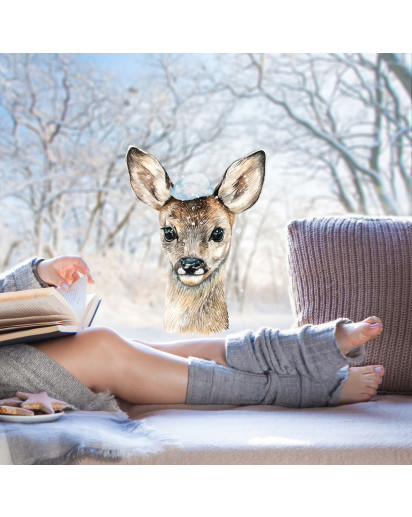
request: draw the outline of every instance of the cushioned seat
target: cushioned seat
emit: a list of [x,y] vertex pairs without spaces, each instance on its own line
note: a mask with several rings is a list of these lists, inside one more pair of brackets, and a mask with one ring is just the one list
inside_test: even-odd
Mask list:
[[[270,406],[247,406],[243,407],[166,405],[129,406],[128,411],[131,418],[141,420],[168,444],[161,452],[153,455],[136,455],[122,462],[132,464],[273,464],[412,464],[412,397],[400,395],[379,395],[369,402],[328,408],[293,409]],[[96,463],[85,458],[83,464]]]

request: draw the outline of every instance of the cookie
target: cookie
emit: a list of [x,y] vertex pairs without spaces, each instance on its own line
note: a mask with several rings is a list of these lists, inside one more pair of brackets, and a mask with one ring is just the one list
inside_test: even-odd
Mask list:
[[19,398],[17,397],[14,397],[6,399],[1,399],[0,402],[0,406],[20,407],[22,402],[23,401]]
[[16,407],[7,406],[3,405],[4,406],[0,406],[0,414],[12,415],[27,416],[33,416],[34,412],[29,410]]
[[22,392],[17,392],[17,396],[23,401],[20,407],[30,410],[38,410],[50,414],[55,412],[55,410],[62,410],[69,406],[67,403],[63,401],[49,397],[47,393],[43,392],[35,394]]

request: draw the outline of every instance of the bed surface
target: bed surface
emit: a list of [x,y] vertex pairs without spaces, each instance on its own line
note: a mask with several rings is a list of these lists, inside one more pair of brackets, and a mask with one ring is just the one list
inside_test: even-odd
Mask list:
[[[142,456],[136,455],[121,463],[136,464],[273,464],[412,464],[412,396],[394,395],[378,395],[370,402],[327,408],[293,409],[271,406],[248,406],[244,407],[167,405],[125,406],[131,419],[139,419],[162,436],[169,445],[156,455]],[[94,462],[85,458],[81,463],[90,464]]]

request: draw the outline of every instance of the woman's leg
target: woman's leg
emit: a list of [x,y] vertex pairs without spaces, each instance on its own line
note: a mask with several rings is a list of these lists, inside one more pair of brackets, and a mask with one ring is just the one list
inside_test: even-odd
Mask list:
[[[210,361],[194,360],[190,369],[188,360],[125,339],[110,329],[102,328],[86,329],[75,336],[45,342],[37,346],[92,390],[97,392],[108,389],[118,396],[132,403],[185,403],[236,404],[279,403],[296,406],[300,394],[293,392],[295,385],[290,394],[291,403],[276,399],[279,379],[276,375],[255,374],[228,368]],[[347,403],[368,400],[374,395],[383,374],[383,367],[379,373],[370,371],[370,366],[369,370],[350,368],[347,378],[334,381],[337,385],[345,384],[341,397],[336,403]],[[357,342],[352,346],[358,346],[367,340],[365,336],[360,336],[358,327],[348,327],[342,336],[336,336],[340,346],[345,347],[350,341]],[[320,382],[315,388],[320,391],[325,390]]]
[[226,351],[225,346],[226,342],[226,338],[201,338],[197,339],[187,339],[179,341],[173,341],[157,343],[150,343],[139,340],[133,340],[134,342],[142,344],[160,351],[166,352],[177,356],[186,358],[193,357],[197,357],[216,362],[218,364],[228,366],[226,359]]
[[[193,401],[194,393],[200,384],[204,400],[211,388],[217,395],[206,403],[242,405],[263,403],[269,384],[267,376],[246,373],[217,364],[213,361],[202,360],[207,366],[208,372],[215,370],[215,376],[204,378],[203,366],[191,375],[195,377],[195,382],[190,382],[190,363],[188,359],[169,354],[126,339],[107,328],[85,329],[74,336],[44,342],[36,346],[48,355],[80,381],[93,391],[98,392],[108,389],[115,395],[133,404],[183,403]],[[216,369],[222,368],[223,372]]]
[[[289,392],[297,382],[305,384],[306,400],[303,396],[303,403],[319,403],[326,399],[328,382],[333,387],[335,382],[333,373],[346,364],[348,359],[343,356],[352,353],[352,360],[359,361],[362,357],[362,352],[353,353],[360,346],[379,335],[383,328],[381,320],[376,317],[370,317],[359,323],[334,323],[323,326],[308,326],[304,329],[288,331],[274,331],[266,328],[268,332],[258,335],[235,337],[233,341],[229,340],[229,346],[224,339],[213,339],[187,340],[180,342],[163,343],[152,345],[158,349],[166,350],[186,357],[193,356],[213,359],[219,364],[226,364],[243,371],[253,373],[268,373],[272,371],[280,375],[277,381],[279,387],[283,385],[283,397],[288,398]],[[341,373],[343,381],[339,384],[343,388],[341,393],[337,390],[332,398],[334,403],[347,403],[368,400],[376,394],[376,390],[381,382],[384,370],[380,365],[374,366],[346,369]],[[197,388],[199,397],[196,401],[203,400],[202,393],[206,391],[206,386],[202,385]],[[223,356],[229,350],[228,360],[223,360]],[[204,400],[211,400],[218,395],[214,394]],[[200,368],[202,363],[196,362],[195,367]],[[337,346],[342,354],[337,353]],[[304,374],[300,378],[297,373]]]
[[[252,343],[250,337],[246,340],[244,335],[225,338],[211,338],[189,339],[159,343],[150,343],[139,340],[132,340],[139,343],[160,351],[186,358],[193,357],[214,361],[219,364],[254,373],[262,373],[274,368],[270,357],[273,347],[273,343],[267,343],[263,340],[256,340],[254,335]],[[361,322],[340,324],[336,326],[334,333],[337,345],[344,355],[350,353],[353,349],[361,346],[369,340],[378,336],[383,330],[382,320],[374,316],[367,318]],[[293,340],[299,333],[298,328],[291,331],[282,332],[275,330],[276,338],[281,340],[281,348],[283,343],[283,335],[285,335],[285,341],[290,341],[287,336],[292,335]],[[330,335],[326,335],[326,347],[330,346]],[[313,347],[318,347],[317,337]],[[297,344],[301,348],[300,343]]]
[[108,388],[113,394],[131,403],[185,403],[188,378],[188,360],[183,358],[155,350],[140,344],[129,341],[107,327],[97,327],[83,330],[76,335],[47,341],[36,346],[42,351],[48,355],[94,392],[101,392]]

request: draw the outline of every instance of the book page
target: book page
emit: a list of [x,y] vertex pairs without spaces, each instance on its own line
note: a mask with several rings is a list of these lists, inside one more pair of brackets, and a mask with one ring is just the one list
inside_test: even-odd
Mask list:
[[87,276],[81,276],[77,281],[72,284],[68,290],[65,290],[61,288],[57,288],[57,292],[61,295],[72,308],[77,315],[80,321],[82,317],[85,305],[87,293]]
[[56,290],[53,286],[48,288],[38,288],[20,291],[11,291],[0,293],[0,303],[10,301],[31,299],[47,297],[56,295]]
[[58,315],[48,315],[46,316],[34,316],[17,318],[3,319],[0,320],[0,333],[7,331],[14,328],[44,326],[52,324],[64,324],[65,321],[69,321],[60,314]]
[[50,315],[57,315],[59,319],[69,321],[76,325],[81,324],[77,315],[63,298],[52,288],[49,295],[28,299],[18,299],[6,301],[0,300],[0,326],[2,322],[1,320],[8,320],[17,318],[24,318],[33,316],[37,319],[43,317],[45,321],[49,320]]
[[99,307],[101,302],[101,298],[96,294],[92,294],[87,296],[86,300],[86,304],[81,324],[83,328],[90,326]]

